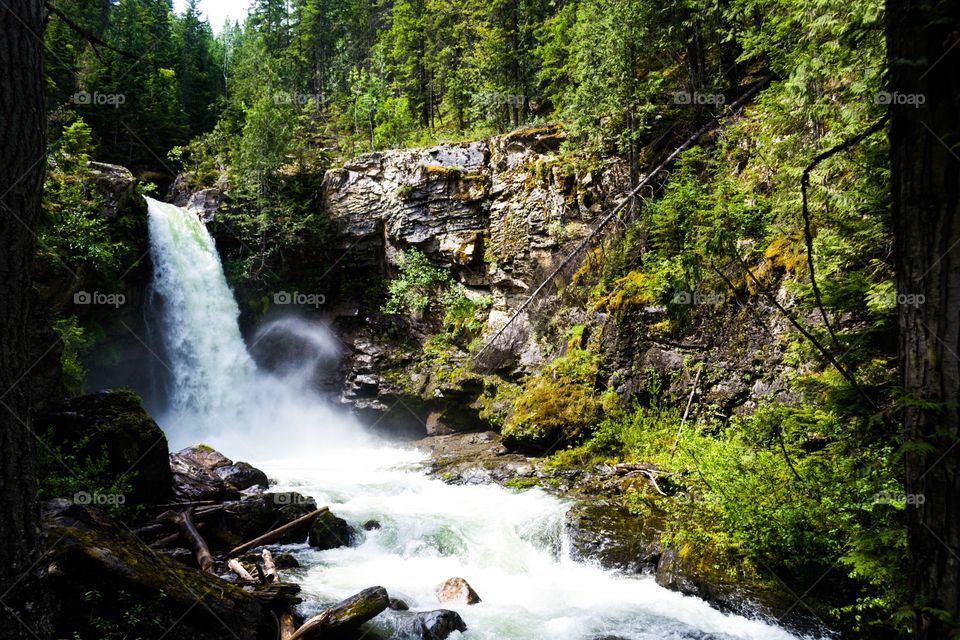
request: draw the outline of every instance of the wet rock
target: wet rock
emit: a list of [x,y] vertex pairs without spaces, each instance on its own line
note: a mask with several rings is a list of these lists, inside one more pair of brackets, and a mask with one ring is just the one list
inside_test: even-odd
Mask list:
[[389,603],[389,607],[391,610],[402,611],[406,611],[410,608],[408,604],[404,601],[400,599],[396,598],[390,598]]
[[462,578],[455,577],[447,580],[438,586],[436,590],[438,599],[442,602],[458,602],[470,605],[481,602],[480,598],[467,581]]
[[238,490],[244,490],[257,487],[265,489],[270,485],[266,474],[262,471],[245,462],[240,461],[229,465],[217,468],[215,472],[226,484],[231,486]]
[[376,520],[369,520],[364,522],[362,526],[365,531],[379,530],[383,527],[380,522]]
[[443,640],[456,631],[463,632],[467,630],[467,626],[459,614],[450,610],[441,609],[433,611],[412,613],[398,617],[396,631],[391,637],[398,640],[403,639]]
[[226,467],[232,464],[231,460],[221,453],[209,446],[204,444],[199,444],[179,450],[176,455],[192,465],[209,471],[213,471],[222,467]]
[[115,218],[119,211],[124,207],[135,190],[137,181],[130,170],[123,166],[89,160],[87,164],[91,171],[91,177],[94,187],[103,200],[104,205],[103,214],[107,219]]
[[169,454],[169,469],[172,474],[173,495],[179,501],[187,502],[212,500],[219,501],[238,498],[239,492],[227,486],[223,479],[218,476],[212,471],[196,464],[189,459],[178,454]]
[[[77,397],[54,408],[48,413],[34,419],[39,433],[50,432],[53,445],[72,455],[78,463],[95,462],[105,457],[106,461],[101,486],[107,486],[114,480],[126,475],[131,487],[123,504],[152,504],[166,501],[171,495],[171,469],[168,463],[167,441],[162,431],[142,407],[140,397],[133,391],[118,390]],[[84,488],[84,492],[93,493],[96,487]]]
[[320,550],[327,550],[352,545],[358,536],[357,531],[345,520],[328,511],[319,516],[310,527],[308,539],[309,545]]
[[660,521],[642,519],[630,512],[618,502],[604,500],[577,503],[568,511],[564,524],[564,531],[570,542],[572,555],[575,559],[596,561],[605,568],[618,570],[630,574],[655,571],[662,551],[660,543],[662,529]]
[[[126,529],[115,523],[99,510],[61,500],[46,504],[44,515],[44,534],[51,545],[44,559],[53,610],[49,613],[54,625],[54,637],[103,637],[104,628],[127,629],[140,637],[179,640],[202,638],[229,640],[257,640],[275,637],[276,632],[270,614],[253,596],[211,575],[194,570],[148,548]],[[137,608],[143,609],[135,628],[131,628],[130,613]]]
[[[228,549],[255,538],[315,510],[317,506],[313,499],[294,492],[267,493],[250,496],[240,500],[227,503],[215,524],[216,537],[208,540],[212,547]],[[293,544],[305,542],[310,525],[304,524],[284,534],[273,543],[280,544]]]

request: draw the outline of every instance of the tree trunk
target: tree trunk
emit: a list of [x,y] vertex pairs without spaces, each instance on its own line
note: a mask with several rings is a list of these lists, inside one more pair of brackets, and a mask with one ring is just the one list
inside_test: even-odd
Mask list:
[[905,462],[907,511],[913,594],[917,597],[916,639],[954,638],[960,609],[960,447],[956,446],[960,429],[960,198],[960,122],[956,117],[960,96],[960,56],[956,30],[960,20],[960,2],[888,0],[886,9],[888,53],[890,64],[890,94],[881,98],[891,105],[890,145],[893,195],[892,200],[897,259],[901,379],[906,397],[903,422],[907,452]]
[[29,381],[22,378],[30,371],[27,329],[29,322],[33,256],[35,252],[34,226],[38,217],[45,164],[45,107],[43,91],[43,31],[41,2],[37,0],[6,0],[0,6],[0,136],[0,255],[0,514],[4,515],[0,533],[0,572],[7,587],[17,587],[24,596],[7,594],[3,603],[19,610],[14,612],[23,624],[4,614],[3,637],[45,636],[43,627],[24,605],[37,601],[37,593],[28,594],[35,583],[31,574],[39,557],[39,537],[34,446],[28,399]]

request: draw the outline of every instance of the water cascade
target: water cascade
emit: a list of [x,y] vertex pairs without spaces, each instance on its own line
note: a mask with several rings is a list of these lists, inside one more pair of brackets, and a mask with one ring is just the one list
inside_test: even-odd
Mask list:
[[[268,370],[257,366],[237,326],[238,306],[227,283],[213,241],[196,216],[180,208],[148,199],[155,291],[162,299],[162,353],[171,379],[167,410],[158,418],[175,448],[201,441],[264,469],[282,490],[294,490],[309,495],[355,525],[374,518],[382,528],[366,532],[355,546],[319,552],[303,545],[290,545],[303,565],[287,575],[304,587],[306,615],[321,602],[329,602],[378,584],[416,609],[456,608],[470,628],[462,638],[491,640],[720,639],[784,640],[796,637],[773,625],[717,612],[702,601],[662,589],[649,577],[622,576],[568,558],[561,530],[566,504],[538,489],[513,491],[495,485],[453,486],[423,475],[423,453],[388,445],[364,434],[359,425],[311,391],[314,372],[302,362],[288,366],[274,362]],[[336,339],[321,327],[301,319],[274,321],[255,334],[254,341],[301,340],[314,364],[332,361],[337,351]],[[441,605],[432,591],[437,584],[455,575],[468,579],[484,601],[474,606]],[[384,613],[374,622],[389,631],[391,617]]]

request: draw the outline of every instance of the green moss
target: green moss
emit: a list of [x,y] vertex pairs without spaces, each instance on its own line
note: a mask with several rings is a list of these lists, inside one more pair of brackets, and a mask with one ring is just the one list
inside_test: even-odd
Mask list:
[[581,349],[574,349],[555,360],[537,374],[528,379],[514,405],[514,412],[505,423],[502,431],[506,445],[519,450],[542,453],[575,441],[590,431],[603,415],[603,404],[596,388],[601,361],[600,356]]
[[526,489],[538,486],[540,484],[538,479],[534,477],[514,477],[516,478],[511,478],[504,482],[504,486],[516,489]]

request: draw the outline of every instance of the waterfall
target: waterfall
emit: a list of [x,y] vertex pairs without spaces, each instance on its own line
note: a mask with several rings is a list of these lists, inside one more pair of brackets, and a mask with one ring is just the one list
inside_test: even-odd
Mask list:
[[[248,349],[237,325],[239,310],[226,280],[212,238],[195,215],[178,207],[148,199],[155,307],[158,344],[150,345],[169,375],[167,411],[157,416],[174,450],[202,440],[235,459],[246,459],[267,471],[276,491],[293,490],[309,495],[355,525],[375,518],[379,526],[363,533],[355,546],[318,551],[301,544],[288,546],[301,563],[297,580],[304,587],[303,615],[316,614],[320,603],[338,600],[373,584],[381,584],[419,611],[451,606],[463,616],[469,628],[463,640],[590,640],[615,637],[630,640],[732,640],[795,640],[794,636],[775,626],[713,610],[704,602],[659,588],[652,578],[617,575],[569,558],[569,543],[561,534],[567,504],[539,489],[509,491],[497,485],[452,486],[423,474],[424,453],[386,445],[369,437],[345,413],[329,405],[315,391],[318,372],[332,372],[339,349],[336,337],[321,324],[296,316],[273,318],[259,329]],[[465,576],[477,589],[484,601],[471,607],[437,601],[434,586],[452,576]],[[388,637],[399,613],[387,611],[370,623]]]
[[319,362],[329,366],[330,354],[337,354],[336,340],[326,328],[302,319],[286,319],[266,325],[271,337],[265,343],[285,346],[286,353],[295,352],[311,357],[303,366],[275,373],[258,367],[245,344],[238,325],[239,308],[226,279],[213,238],[195,214],[177,206],[147,198],[154,295],[160,299],[158,318],[152,318],[159,334],[158,344],[149,345],[168,379],[165,407],[157,417],[173,447],[187,446],[202,441],[237,455],[278,451],[294,442],[299,450],[326,447],[335,442],[363,440],[361,429],[344,413],[333,408],[313,391],[313,369]]
[[220,414],[238,406],[256,368],[247,351],[238,327],[239,309],[226,280],[213,239],[198,217],[179,207],[147,198],[152,259],[154,267],[153,289],[163,299],[162,338],[167,367],[172,381],[169,399],[171,409],[206,415]]

